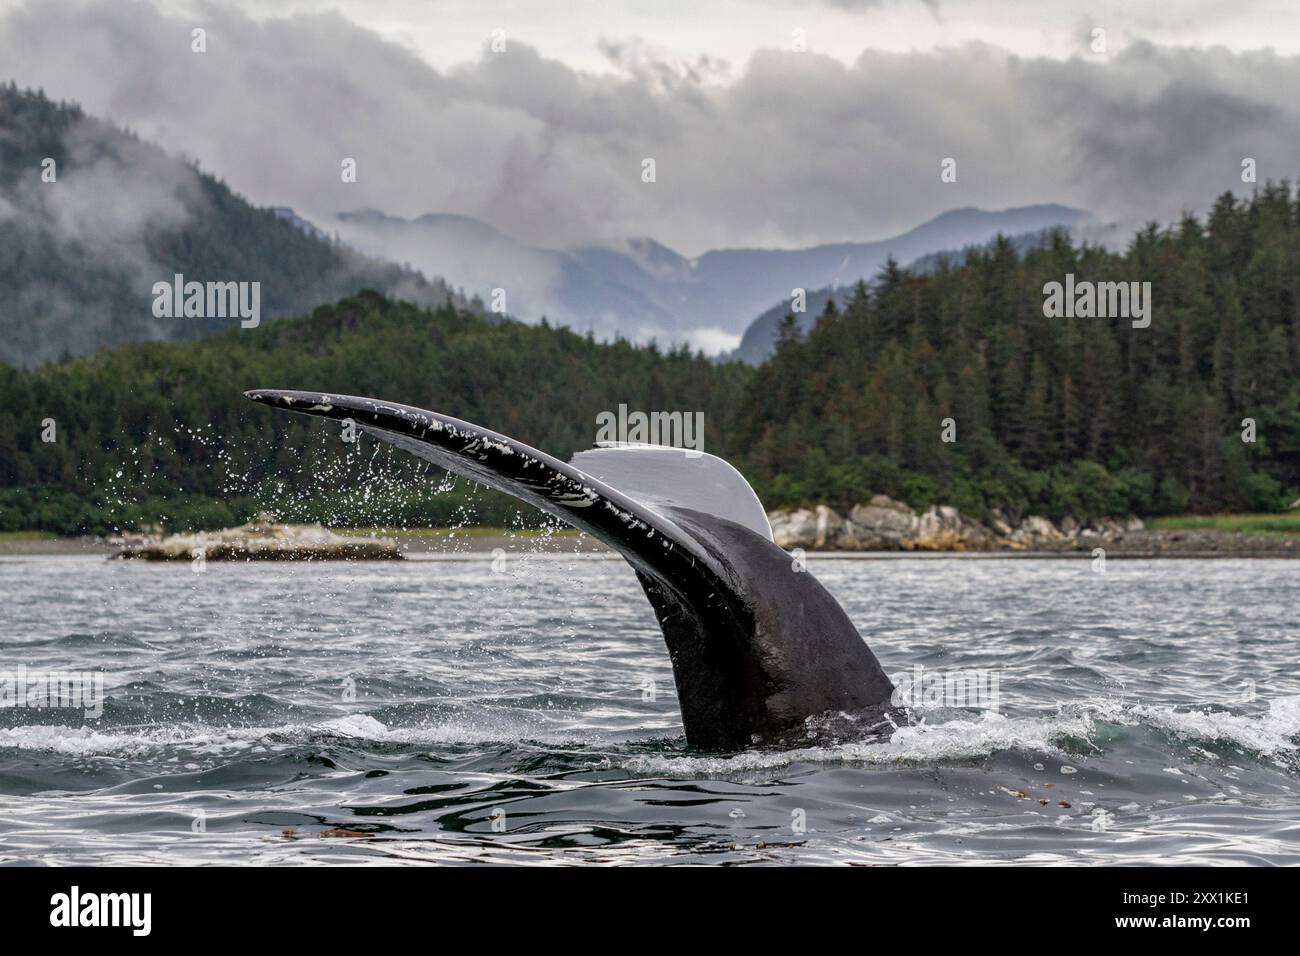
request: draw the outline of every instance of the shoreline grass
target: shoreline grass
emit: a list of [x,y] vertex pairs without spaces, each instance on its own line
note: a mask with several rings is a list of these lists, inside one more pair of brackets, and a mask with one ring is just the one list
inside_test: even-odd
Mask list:
[[1189,530],[1211,530],[1225,532],[1237,532],[1249,534],[1300,534],[1300,510],[1280,513],[1228,513],[1212,515],[1187,515],[1158,517],[1147,520],[1146,525],[1149,529],[1164,531]]

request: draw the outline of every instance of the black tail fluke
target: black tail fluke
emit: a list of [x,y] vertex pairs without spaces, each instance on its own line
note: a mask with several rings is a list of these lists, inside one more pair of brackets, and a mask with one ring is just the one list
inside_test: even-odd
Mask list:
[[253,401],[289,411],[338,420],[350,420],[376,437],[451,471],[528,502],[608,544],[631,563],[655,609],[669,648],[688,743],[705,749],[736,749],[796,731],[809,716],[832,710],[851,711],[887,706],[893,687],[841,608],[817,581],[775,544],[761,504],[744,478],[724,460],[694,451],[653,446],[602,447],[578,454],[569,464],[499,433],[439,413],[373,399],[313,392],[258,389],[244,393]]

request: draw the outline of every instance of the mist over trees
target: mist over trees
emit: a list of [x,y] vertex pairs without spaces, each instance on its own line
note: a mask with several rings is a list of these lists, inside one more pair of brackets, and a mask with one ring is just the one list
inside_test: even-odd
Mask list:
[[77,105],[53,102],[38,91],[25,91],[12,84],[0,84],[0,361],[26,366],[129,341],[192,339],[229,329],[231,322],[215,318],[162,319],[153,315],[153,285],[179,273],[195,281],[259,282],[263,320],[298,315],[365,287],[434,307],[455,297],[446,284],[395,264],[374,260],[336,242],[308,234],[270,210],[252,206],[213,176],[122,129],[84,113]]
[[[711,361],[687,350],[598,341],[563,328],[489,319],[449,305],[431,311],[366,292],[317,309],[308,317],[182,343],[135,343],[30,369],[0,365],[0,530],[106,531],[152,521],[199,528],[234,523],[266,505],[341,523],[437,523],[468,519],[466,483],[442,492],[426,465],[367,439],[345,447],[335,427],[249,405],[239,393],[250,387],[294,387],[383,397],[473,420],[563,457],[592,443],[599,414],[625,404],[634,410],[705,412],[705,449],[734,461],[770,507],[820,503],[846,507],[883,492],[917,507],[950,503],[975,516],[1044,514],[1050,517],[1280,509],[1296,497],[1300,475],[1300,202],[1288,184],[1276,184],[1243,201],[1223,196],[1205,219],[1142,230],[1123,253],[1073,245],[1059,233],[1022,252],[1005,239],[917,275],[891,263],[840,307],[831,302],[808,334],[788,320],[776,355],[761,367]],[[1044,314],[1044,286],[1069,274],[1081,281],[1151,282],[1154,307],[1149,328],[1134,328],[1129,318],[1050,318]],[[468,510],[485,522],[513,520],[515,504],[479,494]],[[47,419],[57,424],[57,440],[41,440]]]

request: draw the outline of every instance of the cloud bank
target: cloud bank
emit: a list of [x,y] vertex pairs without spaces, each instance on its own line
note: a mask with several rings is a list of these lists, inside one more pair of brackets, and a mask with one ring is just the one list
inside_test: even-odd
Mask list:
[[[1296,176],[1300,123],[1300,57],[1133,43],[1112,55],[1084,53],[1071,59],[1021,58],[984,42],[913,54],[866,50],[851,65],[811,52],[760,50],[744,63],[668,61],[630,42],[608,42],[605,54],[616,69],[597,75],[576,70],[517,39],[462,66],[437,71],[416,55],[334,12],[255,20],[231,6],[200,4],[191,16],[161,11],[143,0],[44,0],[11,9],[0,20],[0,76],[72,100],[200,162],[256,203],[292,206],[327,225],[335,212],[373,207],[405,218],[438,211],[480,218],[525,242],[557,248],[649,235],[690,255],[724,246],[793,246],[891,235],[954,206],[997,208],[1049,201],[1087,208],[1104,219],[1135,223],[1204,208],[1224,189],[1248,190],[1239,179],[1243,157],[1257,160],[1259,180]],[[207,31],[207,53],[190,51],[195,26]],[[940,182],[943,159],[957,160],[957,182]],[[356,159],[357,182],[342,183],[339,164]],[[641,179],[645,158],[655,160],[656,182]]]

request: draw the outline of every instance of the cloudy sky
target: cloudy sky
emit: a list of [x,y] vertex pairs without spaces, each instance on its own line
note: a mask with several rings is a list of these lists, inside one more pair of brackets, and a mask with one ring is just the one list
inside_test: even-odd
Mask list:
[[[213,3],[134,0],[0,0],[0,77],[71,100],[199,162],[256,203],[292,206],[319,221],[345,209],[376,208],[398,216],[447,211],[480,218],[525,241],[557,247],[649,235],[689,255],[724,246],[790,246],[885,237],[957,206],[1004,207],[1036,202],[1067,202],[1124,224],[1203,209],[1224,189],[1241,189],[1241,160],[1255,158],[1261,181],[1300,173],[1300,5],[1290,0],[1169,0],[1160,3],[997,0],[712,0],[502,2],[498,0],[270,0]],[[207,53],[191,53],[191,29],[207,30]],[[341,182],[340,161],[356,158],[358,182]],[[957,182],[939,181],[944,158],[957,160]],[[642,182],[642,161],[655,159],[656,183]]]

